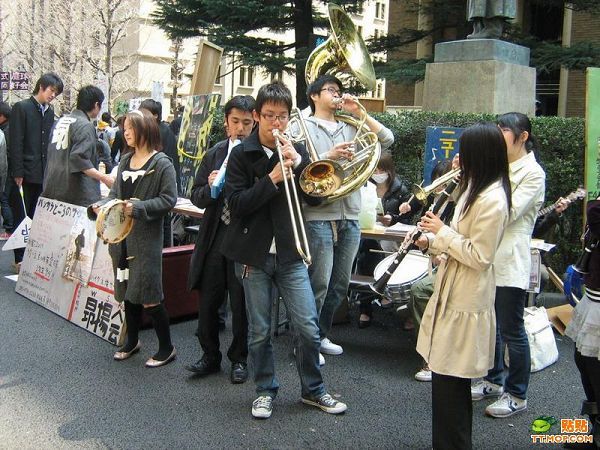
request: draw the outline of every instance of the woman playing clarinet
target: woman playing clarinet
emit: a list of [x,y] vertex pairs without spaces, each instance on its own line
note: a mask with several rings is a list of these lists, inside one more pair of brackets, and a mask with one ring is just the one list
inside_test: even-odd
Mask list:
[[417,350],[429,365],[432,371],[432,433],[434,449],[472,449],[472,408],[470,388],[470,379],[482,376],[493,366],[496,329],[494,306],[495,283],[493,262],[507,222],[511,199],[506,146],[502,133],[495,124],[486,123],[473,125],[465,130],[460,138],[460,157],[458,163],[461,170],[460,184],[455,192],[456,206],[450,226],[446,225],[432,212],[427,212],[418,225],[426,234],[417,241],[418,246],[440,256],[441,261],[436,279],[434,292],[424,312],[418,338]]

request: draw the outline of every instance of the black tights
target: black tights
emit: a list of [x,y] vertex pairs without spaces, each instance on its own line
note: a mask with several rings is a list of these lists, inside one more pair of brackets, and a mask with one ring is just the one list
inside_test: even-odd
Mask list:
[[[592,424],[595,444],[600,449],[600,418],[597,412],[600,401],[600,361],[598,358],[583,356],[576,348],[574,358],[577,368],[579,369],[582,383],[585,392],[589,410],[582,412],[588,415]],[[594,408],[593,404],[595,404],[595,413],[589,412]]]
[[[171,341],[168,315],[163,303],[145,309],[152,319],[153,326],[159,341],[159,350],[152,358],[161,361],[166,360],[174,349]],[[127,338],[124,347],[120,350],[129,352],[136,346],[139,339],[139,333],[144,306],[125,301],[125,315],[127,326]]]

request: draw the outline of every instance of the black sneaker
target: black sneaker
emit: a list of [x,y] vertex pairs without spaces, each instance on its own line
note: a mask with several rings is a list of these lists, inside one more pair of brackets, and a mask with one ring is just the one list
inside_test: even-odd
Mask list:
[[262,419],[266,419],[270,417],[272,413],[272,397],[268,396],[260,396],[252,403],[252,413],[253,417]]
[[306,404],[317,407],[323,411],[332,414],[339,414],[344,412],[347,408],[346,404],[336,400],[332,398],[329,394],[326,393],[317,398],[315,397],[301,397],[301,401]]

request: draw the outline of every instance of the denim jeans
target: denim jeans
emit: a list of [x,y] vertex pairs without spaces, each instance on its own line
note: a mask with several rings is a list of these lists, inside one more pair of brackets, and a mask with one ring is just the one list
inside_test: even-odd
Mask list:
[[[526,292],[522,289],[514,287],[496,287],[495,307],[497,324],[494,366],[488,373],[485,379],[495,384],[503,386],[505,391],[518,398],[525,400],[530,377],[530,348],[524,325],[524,310],[526,299]],[[508,375],[505,379],[504,350],[504,345],[508,345],[509,363]]]
[[318,331],[318,317],[306,267],[301,260],[284,264],[278,263],[275,255],[268,255],[265,270],[236,263],[236,273],[242,274],[245,295],[249,334],[248,338],[249,356],[252,364],[256,391],[259,396],[266,395],[275,398],[280,385],[275,375],[271,330],[273,297],[273,282],[285,304],[295,335],[296,365],[300,377],[302,396],[321,396],[325,391],[319,364],[319,355],[320,343]]
[[309,275],[319,315],[319,327],[320,337],[324,338],[329,334],[335,312],[342,301],[347,295],[353,262],[358,251],[360,240],[360,228],[357,220],[339,220],[335,221],[307,221],[307,235],[313,262],[309,267]]

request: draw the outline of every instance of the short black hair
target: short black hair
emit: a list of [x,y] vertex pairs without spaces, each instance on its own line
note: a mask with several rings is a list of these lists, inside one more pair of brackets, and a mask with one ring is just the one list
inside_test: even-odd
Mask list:
[[268,102],[278,104],[284,104],[287,108],[290,114],[293,102],[291,93],[288,87],[282,82],[277,80],[262,86],[259,90],[256,98],[255,109],[260,114],[263,105]]
[[2,115],[8,120],[10,119],[11,109],[11,108],[8,103],[1,101],[0,102],[0,115]]
[[92,85],[86,85],[80,89],[78,93],[77,98],[76,108],[85,112],[88,112],[94,109],[96,103],[102,105],[104,99],[104,95],[100,88]]
[[111,116],[109,112],[103,112],[101,116],[101,119],[102,121],[110,124],[112,121]]
[[252,96],[248,95],[238,95],[231,98],[224,106],[224,114],[226,119],[229,114],[233,108],[239,109],[240,111],[252,113],[255,108],[255,100]]
[[162,117],[162,104],[154,99],[149,98],[142,101],[138,109],[144,109],[148,111],[153,115],[157,115],[157,120],[160,124]]
[[315,106],[314,102],[310,96],[315,94],[319,95],[325,84],[331,83],[336,84],[340,90],[343,90],[343,85],[341,81],[336,77],[332,75],[328,74],[324,74],[319,77],[308,86],[306,93],[307,99],[312,112],[315,113]]
[[49,87],[54,87],[58,96],[63,92],[64,84],[60,77],[56,74],[52,72],[44,73],[37,81],[33,93],[35,95],[39,93],[40,89],[44,90]]

